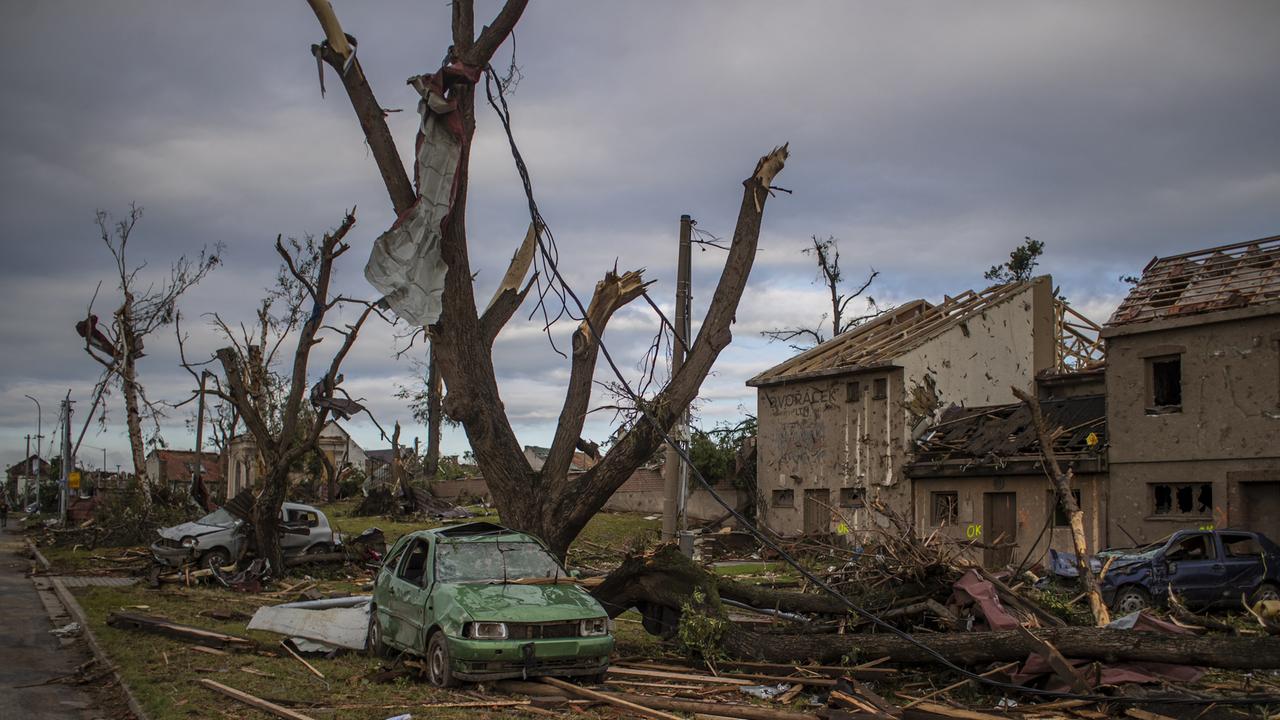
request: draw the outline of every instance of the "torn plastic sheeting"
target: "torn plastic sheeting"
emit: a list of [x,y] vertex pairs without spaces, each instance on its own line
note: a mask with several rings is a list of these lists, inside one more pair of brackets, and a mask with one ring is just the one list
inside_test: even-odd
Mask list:
[[292,637],[299,637],[339,648],[362,650],[366,647],[369,617],[369,605],[365,603],[354,607],[338,607],[323,609],[309,609],[293,607],[273,606],[260,607],[248,624],[248,629],[269,631]]
[[365,278],[383,294],[394,313],[414,325],[423,326],[437,323],[442,309],[441,298],[448,269],[441,256],[442,224],[450,212],[456,173],[462,151],[462,138],[448,118],[457,108],[444,97],[442,73],[423,76],[410,81],[423,97],[418,106],[421,119],[416,156],[417,200],[375,243],[365,270]]
[[980,577],[976,570],[971,569],[953,584],[953,599],[960,600],[962,605],[975,604],[991,630],[1010,630],[1020,627],[1020,622],[1004,608],[1000,601],[995,588],[990,582]]

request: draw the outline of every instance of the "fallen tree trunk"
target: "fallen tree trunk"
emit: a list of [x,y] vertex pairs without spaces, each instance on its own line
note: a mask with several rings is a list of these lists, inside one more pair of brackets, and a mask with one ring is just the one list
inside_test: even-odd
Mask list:
[[[819,613],[848,611],[837,598],[825,595],[772,591],[744,592],[745,586],[714,576],[684,557],[673,545],[665,545],[646,555],[629,557],[591,591],[613,618],[634,606],[645,616],[645,627],[651,633],[672,636],[684,610],[695,606],[699,612],[726,616],[720,598],[740,600],[759,607],[767,597],[772,607]],[[1038,630],[1036,636],[1057,648],[1065,657],[1114,662],[1155,662],[1237,669],[1280,669],[1280,645],[1273,638],[1181,635],[1087,627],[1055,627]],[[888,657],[893,663],[933,663],[939,660],[919,645],[894,634],[816,634],[801,632],[754,632],[729,623],[720,641],[730,657],[788,664],[805,661],[837,663],[848,655],[864,658]],[[922,634],[916,638],[955,664],[975,664],[1022,660],[1039,651],[1036,642],[1022,631]]]
[[[1280,669],[1280,644],[1271,638],[1249,637],[1195,636],[1084,627],[1038,629],[1037,636],[1055,647],[1066,657],[1107,662],[1153,662],[1235,669]],[[937,662],[936,658],[919,646],[901,637],[889,634],[801,635],[781,633],[755,633],[731,627],[724,637],[724,648],[731,656],[756,658],[771,662],[793,662],[800,658],[822,662],[837,662],[848,654],[860,657],[889,657],[892,662],[907,663]],[[1035,643],[1020,631],[922,634],[916,639],[954,663],[968,665],[1025,659],[1037,651]]]

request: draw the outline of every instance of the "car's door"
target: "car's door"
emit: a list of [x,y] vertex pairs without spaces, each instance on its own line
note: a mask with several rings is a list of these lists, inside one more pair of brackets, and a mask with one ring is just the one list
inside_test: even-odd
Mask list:
[[1179,598],[1188,604],[1203,605],[1215,602],[1222,594],[1221,588],[1225,569],[1219,556],[1215,538],[1211,532],[1195,532],[1181,535],[1173,539],[1165,551],[1163,559],[1167,566],[1169,586]]
[[412,543],[408,535],[399,539],[391,548],[385,557],[375,577],[373,595],[378,621],[383,631],[383,639],[391,639],[394,635],[394,627],[399,622],[397,616],[392,615],[390,611],[392,595],[391,585],[406,548]]
[[426,599],[429,592],[430,542],[425,538],[415,538],[404,553],[395,573],[389,582],[386,604],[386,609],[395,621],[386,630],[400,646],[421,650],[425,626]]
[[282,529],[281,538],[281,549],[286,554],[297,554],[311,544],[310,533],[310,528],[318,526],[319,521],[316,511],[304,508],[286,507],[282,509],[282,521],[286,527]]
[[1239,602],[1242,595],[1246,597],[1263,581],[1266,569],[1263,559],[1264,549],[1253,533],[1243,532],[1219,532],[1218,536],[1221,544],[1224,575],[1221,600],[1227,603]]

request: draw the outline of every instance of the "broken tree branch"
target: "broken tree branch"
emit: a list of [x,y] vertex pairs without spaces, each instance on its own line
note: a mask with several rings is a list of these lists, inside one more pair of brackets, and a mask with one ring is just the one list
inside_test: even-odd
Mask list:
[[1028,406],[1034,423],[1046,469],[1055,488],[1058,501],[1069,520],[1079,574],[1089,599],[1089,603],[1096,625],[1103,626],[1110,622],[1109,612],[1102,600],[1096,577],[1089,562],[1088,548],[1084,532],[1083,514],[1070,490],[1071,470],[1063,472],[1053,449],[1054,433],[1049,429],[1034,391],[1029,393],[1013,386],[1012,391],[1017,398]]

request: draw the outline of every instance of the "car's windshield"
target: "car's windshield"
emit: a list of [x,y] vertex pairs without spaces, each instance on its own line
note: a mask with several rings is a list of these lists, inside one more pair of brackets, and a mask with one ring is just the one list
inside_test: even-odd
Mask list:
[[199,519],[196,523],[207,525],[222,527],[232,527],[237,523],[237,519],[224,508],[219,508],[213,512]]
[[437,580],[441,582],[480,582],[564,576],[564,572],[553,558],[539,545],[533,542],[482,542],[443,543],[438,546],[436,562]]

